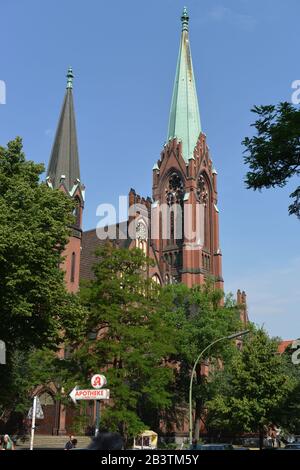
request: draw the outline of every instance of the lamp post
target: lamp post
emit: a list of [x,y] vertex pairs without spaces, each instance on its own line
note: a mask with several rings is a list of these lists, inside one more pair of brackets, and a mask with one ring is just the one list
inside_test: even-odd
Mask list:
[[189,437],[190,445],[192,445],[193,424],[192,421],[192,390],[194,374],[198,363],[201,358],[206,351],[214,345],[219,342],[225,340],[230,340],[247,334],[251,331],[249,330],[243,330],[245,331],[238,332],[231,335],[226,336],[219,338],[208,345],[198,356],[194,364],[192,371],[190,380],[189,395]]

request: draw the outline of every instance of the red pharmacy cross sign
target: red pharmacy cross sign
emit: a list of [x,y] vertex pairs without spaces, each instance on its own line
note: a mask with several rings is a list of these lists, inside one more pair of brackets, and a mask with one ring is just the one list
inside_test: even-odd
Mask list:
[[100,374],[95,374],[91,379],[91,384],[93,388],[98,389],[102,388],[103,386],[107,384],[107,381],[105,376]]

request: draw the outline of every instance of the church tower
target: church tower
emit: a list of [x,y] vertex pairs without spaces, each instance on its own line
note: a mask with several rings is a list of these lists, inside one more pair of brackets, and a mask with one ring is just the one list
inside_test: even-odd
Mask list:
[[67,74],[67,87],[56,133],[48,168],[46,181],[49,187],[62,190],[75,201],[75,208],[74,212],[75,220],[74,224],[71,228],[71,235],[63,255],[65,259],[62,268],[65,272],[65,277],[67,288],[69,292],[76,292],[79,287],[80,257],[81,251],[82,225],[82,214],[84,206],[84,201],[85,189],[80,180],[80,171],[75,116],[72,88],[73,88],[73,73],[70,67]]
[[221,257],[221,252],[219,244],[219,222],[217,202],[217,173],[213,165],[206,139],[206,135],[202,132],[196,87],[193,69],[189,38],[189,16],[185,7],[181,19],[182,26],[181,39],[169,120],[167,142],[162,150],[160,160],[153,166],[153,180],[152,229],[152,245],[156,253],[164,283],[182,282],[189,286],[203,284],[208,276],[213,277],[218,288],[223,288]]

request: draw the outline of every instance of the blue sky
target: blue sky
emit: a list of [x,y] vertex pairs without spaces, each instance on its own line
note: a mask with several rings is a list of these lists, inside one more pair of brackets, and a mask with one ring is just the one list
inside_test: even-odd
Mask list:
[[[127,194],[130,186],[143,195],[151,195],[152,167],[159,155],[166,138],[168,117],[180,37],[180,18],[184,0],[154,0],[148,1],[126,0],[87,0],[83,2],[67,0],[0,0],[1,16],[0,41],[0,79],[5,81],[7,89],[7,104],[0,106],[0,145],[18,135],[23,136],[27,158],[47,164],[62,102],[66,83],[65,76],[68,66],[72,65],[75,75],[74,90],[82,179],[88,189],[84,220],[85,230],[97,225],[96,208],[101,201],[116,204],[119,194]],[[286,188],[255,193],[245,189],[243,181],[246,169],[243,164],[241,142],[246,135],[251,135],[250,123],[254,120],[249,109],[255,104],[268,104],[291,99],[291,83],[300,77],[298,44],[300,4],[297,0],[187,0],[186,4],[190,14],[190,39],[200,107],[201,119],[218,173],[221,245],[223,254],[223,269],[226,291],[247,290],[250,319],[264,325],[270,333],[288,339],[300,336],[299,306],[300,302],[299,279],[300,264],[299,235],[300,225],[296,218],[288,216],[289,195],[296,183]]]

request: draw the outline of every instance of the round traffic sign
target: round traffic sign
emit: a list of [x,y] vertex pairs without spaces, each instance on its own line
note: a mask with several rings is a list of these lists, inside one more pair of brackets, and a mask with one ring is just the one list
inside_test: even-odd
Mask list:
[[91,379],[91,384],[93,388],[98,389],[102,388],[103,386],[107,384],[107,381],[105,376],[100,374],[95,374]]

